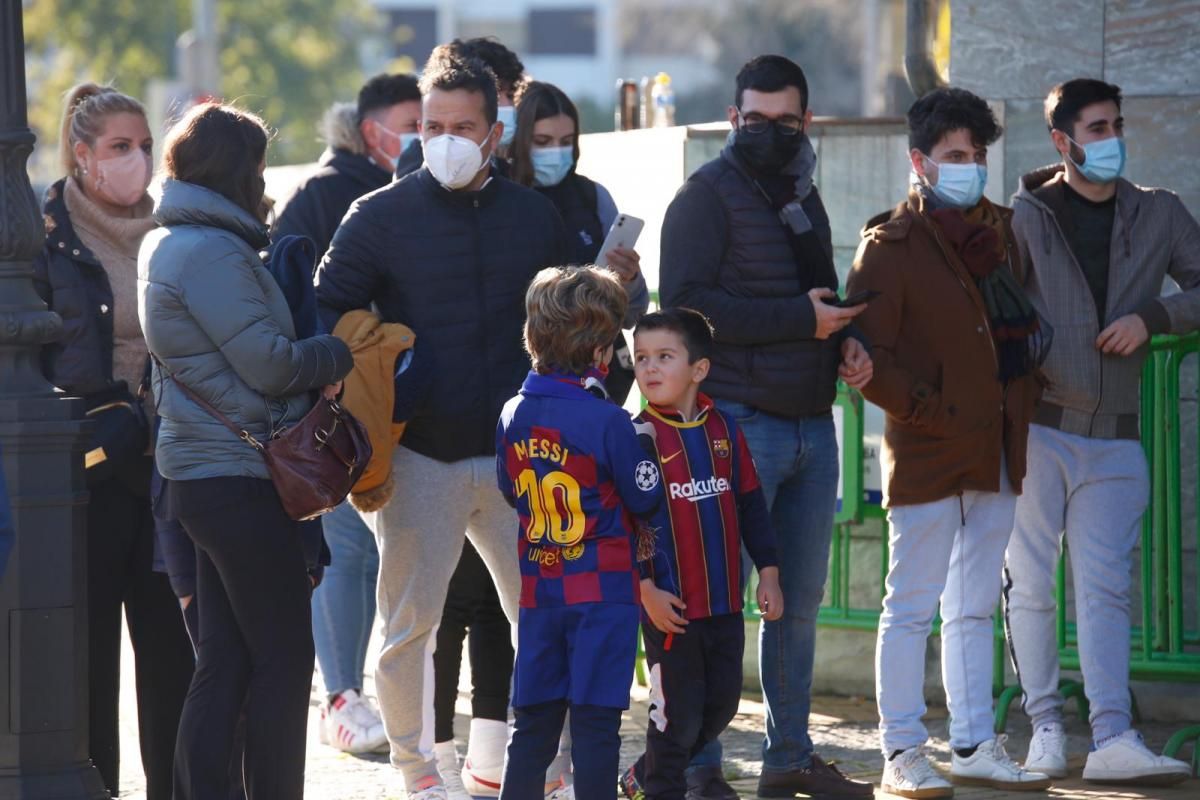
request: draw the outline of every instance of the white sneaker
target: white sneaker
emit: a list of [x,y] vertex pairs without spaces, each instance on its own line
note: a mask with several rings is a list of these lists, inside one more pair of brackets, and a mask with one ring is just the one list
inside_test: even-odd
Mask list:
[[382,800],[449,800],[444,786],[438,782],[436,777],[428,777],[421,782],[421,787],[411,790],[406,789],[406,782],[402,773],[397,770],[390,770],[384,795]]
[[1053,778],[1065,778],[1068,773],[1066,753],[1066,738],[1063,724],[1055,722],[1044,724],[1033,732],[1024,766],[1027,771],[1041,773]]
[[448,800],[473,800],[465,788],[461,776],[457,750],[454,741],[448,741],[434,744],[434,750],[435,762],[444,787]]
[[321,742],[348,753],[359,754],[386,751],[388,747],[388,740],[378,711],[356,690],[350,689],[342,692],[333,702],[322,703],[319,730],[319,738]]
[[1083,772],[1084,780],[1101,783],[1128,784],[1146,786],[1170,786],[1188,779],[1190,775],[1190,766],[1185,762],[1155,754],[1146,747],[1140,734],[1134,730],[1128,730],[1106,742],[1088,755]]
[[1008,755],[1004,746],[1007,736],[1001,733],[995,739],[982,742],[971,756],[964,758],[954,753],[952,757],[951,778],[955,784],[984,786],[1012,791],[1025,791],[1044,790],[1052,784],[1049,776],[1040,772],[1029,772],[1017,765]]
[[507,722],[473,718],[471,724],[466,757],[461,772],[462,782],[469,795],[480,797],[498,797],[503,773],[505,751],[509,734]]
[[918,800],[928,800],[932,798],[948,798],[953,796],[953,787],[930,764],[926,748],[922,746],[908,749],[886,761],[880,787],[883,792],[907,798],[914,798]]

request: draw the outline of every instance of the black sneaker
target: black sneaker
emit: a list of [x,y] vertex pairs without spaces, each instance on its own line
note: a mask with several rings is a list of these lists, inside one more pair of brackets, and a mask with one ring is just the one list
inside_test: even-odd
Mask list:
[[790,798],[797,794],[804,794],[816,798],[847,798],[874,797],[874,787],[872,783],[851,779],[844,775],[837,767],[814,754],[809,768],[782,772],[761,772],[757,794],[764,798]]
[[739,796],[726,780],[719,765],[702,765],[688,768],[685,774],[687,781],[687,789],[685,800],[741,800]]
[[629,800],[644,800],[644,793],[636,774],[636,765],[631,765],[622,775],[619,781],[619,788],[625,797]]

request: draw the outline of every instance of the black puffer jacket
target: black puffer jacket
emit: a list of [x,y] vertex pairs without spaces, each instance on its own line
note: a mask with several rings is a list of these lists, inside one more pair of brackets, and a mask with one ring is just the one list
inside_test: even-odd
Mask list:
[[715,346],[711,370],[702,390],[714,397],[747,404],[769,413],[789,418],[828,413],[835,398],[841,337],[815,340],[815,313],[806,293],[832,273],[832,239],[828,217],[815,186],[801,203],[820,245],[809,251],[825,263],[800,263],[779,215],[750,178],[729,146],[719,157],[699,168],[684,184],[666,212],[662,230],[660,277],[662,305],[691,307],[709,316],[715,329]]
[[417,347],[431,363],[432,387],[405,431],[404,445],[421,454],[447,462],[494,453],[495,426],[503,404],[516,393],[531,365],[522,343],[525,292],[532,277],[542,268],[568,262],[563,222],[549,200],[496,174],[480,192],[447,191],[423,168],[405,178],[356,201],[337,232],[318,272],[317,298],[324,323],[330,330],[344,312],[376,304],[385,322],[404,322],[417,333]]
[[272,229],[272,239],[277,240],[286,235],[302,235],[313,239],[318,260],[325,253],[339,224],[354,200],[391,182],[391,175],[371,161],[369,157],[338,148],[329,150],[321,157],[319,170],[300,185],[279,211]]
[[84,396],[103,390],[113,383],[113,293],[104,267],[80,240],[68,215],[64,198],[64,180],[60,180],[47,191],[44,208],[46,238],[43,248],[33,263],[35,287],[42,298],[63,320],[61,338],[42,349],[43,370],[49,382],[69,393]]

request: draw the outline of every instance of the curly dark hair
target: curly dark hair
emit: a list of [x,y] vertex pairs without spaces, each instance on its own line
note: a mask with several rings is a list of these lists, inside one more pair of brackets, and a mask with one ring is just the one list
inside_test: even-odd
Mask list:
[[421,94],[416,77],[405,74],[385,74],[373,76],[360,89],[357,96],[357,115],[360,122],[372,111],[388,108],[403,102],[421,101]]
[[455,39],[449,43],[440,45],[434,50],[430,60],[437,58],[441,60],[462,60],[477,59],[485,64],[495,75],[498,91],[511,97],[525,80],[524,65],[516,54],[494,37],[478,37],[465,40]]
[[926,154],[947,134],[956,130],[965,129],[970,132],[972,143],[979,148],[989,146],[999,138],[1003,131],[991,109],[983,99],[962,88],[946,87],[933,90],[922,97],[911,106],[907,114],[910,147]]
[[498,117],[498,101],[496,80],[493,72],[480,60],[455,58],[435,50],[426,65],[419,84],[422,96],[434,89],[445,91],[462,90],[482,94],[484,101],[484,110],[486,119],[489,125],[494,125]]
[[1044,104],[1044,112],[1047,125],[1050,130],[1058,130],[1074,137],[1074,124],[1080,120],[1082,110],[1088,106],[1098,103],[1112,101],[1120,112],[1122,101],[1122,95],[1119,87],[1096,79],[1081,78],[1065,82],[1054,87],[1049,93]]

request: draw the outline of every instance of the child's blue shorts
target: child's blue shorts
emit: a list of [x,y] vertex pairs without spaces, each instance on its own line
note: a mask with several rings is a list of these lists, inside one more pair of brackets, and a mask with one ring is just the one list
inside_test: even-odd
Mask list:
[[519,708],[565,698],[571,703],[627,709],[636,655],[640,609],[638,605],[596,602],[553,607],[519,609],[518,644],[514,674],[513,706]]

